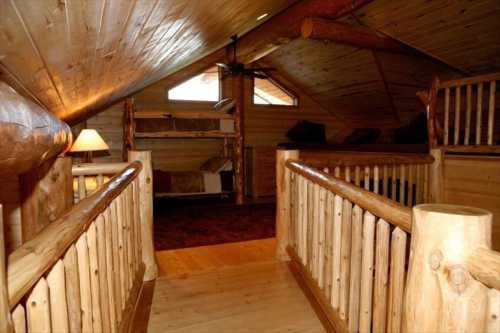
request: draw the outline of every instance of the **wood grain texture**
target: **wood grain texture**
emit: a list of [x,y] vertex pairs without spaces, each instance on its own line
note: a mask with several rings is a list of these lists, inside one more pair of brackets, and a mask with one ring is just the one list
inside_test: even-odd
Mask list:
[[135,162],[128,167],[98,190],[75,206],[59,219],[48,226],[34,239],[24,244],[9,256],[9,268],[7,275],[9,290],[9,302],[11,306],[15,305],[43,274],[63,255],[65,251],[82,233],[90,224],[110,203],[137,175],[140,171],[141,163]]
[[[294,1],[284,0],[270,0],[255,2],[220,2],[203,1],[195,4],[188,1],[169,2],[124,0],[101,2],[74,1],[62,4],[38,2],[31,4],[21,1],[3,2],[0,9],[3,16],[0,41],[2,58],[2,69],[6,72],[5,79],[16,84],[25,93],[65,120],[75,121],[87,112],[109,104],[187,65],[227,44],[229,35],[245,33],[260,23],[255,19],[265,11],[271,16],[284,9]],[[221,19],[211,20],[211,16]]]

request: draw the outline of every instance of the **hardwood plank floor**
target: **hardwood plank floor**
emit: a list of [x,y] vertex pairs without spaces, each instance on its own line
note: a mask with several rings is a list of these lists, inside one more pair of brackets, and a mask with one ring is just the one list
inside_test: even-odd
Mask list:
[[274,259],[274,239],[262,240],[159,252],[157,256],[162,275],[156,282],[148,330],[150,332],[204,332],[324,332],[323,327],[293,277],[286,263],[279,262]]

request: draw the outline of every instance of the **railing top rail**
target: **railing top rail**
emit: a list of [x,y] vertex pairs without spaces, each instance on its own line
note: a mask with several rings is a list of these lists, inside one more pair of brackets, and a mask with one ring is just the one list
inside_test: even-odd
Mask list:
[[334,177],[328,174],[306,165],[298,161],[288,160],[285,165],[292,171],[308,179],[318,185],[339,195],[384,220],[400,228],[409,233],[411,232],[411,225],[412,213],[410,208],[401,205],[391,200],[369,191]]
[[9,304],[12,309],[49,268],[55,264],[66,251],[88,227],[96,217],[106,209],[110,204],[137,176],[142,168],[141,162],[135,161],[128,166],[94,193],[80,201],[61,217],[46,227],[33,239],[27,242],[10,254],[8,258],[7,277]]
[[103,174],[107,175],[116,174],[125,168],[131,163],[125,162],[120,162],[116,163],[84,163],[72,166],[72,176],[87,176],[94,175]]
[[434,162],[434,158],[428,154],[402,153],[385,153],[363,152],[328,151],[300,151],[300,159],[306,161],[307,164],[325,166],[357,166],[403,164],[430,164]]
[[445,88],[449,88],[453,87],[466,85],[471,84],[477,84],[483,82],[493,81],[500,80],[500,72],[496,73],[494,73],[482,75],[471,77],[462,78],[441,82],[438,87],[440,89]]

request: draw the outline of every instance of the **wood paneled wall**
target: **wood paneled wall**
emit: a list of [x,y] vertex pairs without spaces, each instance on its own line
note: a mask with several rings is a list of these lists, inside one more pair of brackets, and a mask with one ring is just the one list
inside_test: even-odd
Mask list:
[[[252,105],[252,81],[249,77],[245,81],[245,146],[274,146],[279,143],[288,141],[285,135],[287,130],[301,120],[308,120],[326,124],[328,141],[337,142],[349,133],[350,129],[306,95],[301,92],[282,76],[276,75],[275,79],[299,95],[299,107],[293,107]],[[135,139],[136,149],[143,149],[152,150],[154,168],[160,168],[172,171],[181,171],[196,170],[210,157],[222,155],[223,141],[212,139]],[[182,112],[208,111],[212,109],[214,103],[196,102],[174,102],[166,100],[166,91],[191,76],[195,75],[211,65],[216,59],[212,57],[206,60],[192,65],[184,70],[153,85],[133,96],[136,110],[160,110]],[[87,120],[87,128],[96,128],[111,148],[110,154],[102,157],[94,156],[94,161],[121,161],[122,139],[122,121],[123,103],[118,103],[101,113]],[[231,97],[231,80],[227,77],[222,84],[222,96]]]
[[500,248],[500,156],[458,156],[446,155],[444,162],[444,199],[445,203],[456,204],[477,207],[489,210],[493,213],[493,248],[498,251]]
[[0,179],[0,188],[3,188],[0,192],[0,203],[3,207],[4,234],[4,238],[6,242],[6,249],[7,253],[11,252],[22,244],[21,212],[20,199],[20,194],[18,177],[17,177],[5,179],[7,178]]

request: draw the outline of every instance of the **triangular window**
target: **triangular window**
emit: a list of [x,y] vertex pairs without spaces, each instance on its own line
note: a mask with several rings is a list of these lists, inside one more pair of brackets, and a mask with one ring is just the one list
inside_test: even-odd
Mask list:
[[270,78],[263,79],[259,78],[254,78],[253,99],[253,103],[259,105],[272,105],[293,106],[297,106],[298,102],[298,98],[295,94],[288,90],[277,82]]
[[218,102],[220,98],[220,87],[219,72],[217,67],[214,66],[209,68],[202,73],[193,77],[190,79],[168,90],[167,95],[168,100],[179,101]]

